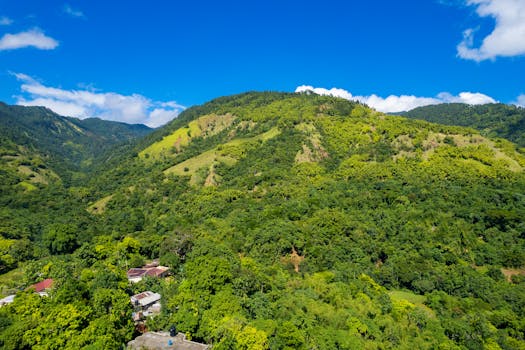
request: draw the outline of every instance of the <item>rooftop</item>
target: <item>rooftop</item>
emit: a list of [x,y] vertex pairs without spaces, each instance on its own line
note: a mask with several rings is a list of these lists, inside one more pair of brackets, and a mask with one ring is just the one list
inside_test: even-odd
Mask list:
[[160,266],[156,267],[154,267],[149,269],[146,271],[146,275],[156,277],[160,276],[164,273],[168,271],[169,269],[168,267]]
[[143,276],[147,271],[146,269],[140,268],[132,268],[127,271],[127,276],[128,278],[139,277]]
[[12,303],[14,301],[15,295],[7,295],[9,296],[4,297],[6,298],[0,299],[0,306],[2,306],[6,304]]
[[128,349],[133,350],[145,349],[150,350],[158,350],[171,349],[176,350],[204,350],[211,349],[209,345],[199,343],[187,340],[183,333],[178,333],[176,336],[172,337],[166,332],[147,332],[127,344]]
[[131,303],[134,305],[138,304],[144,307],[145,306],[152,304],[160,300],[161,299],[161,295],[150,291],[146,291],[141,293],[134,295],[130,298]]
[[54,280],[49,278],[42,281],[32,285],[26,289],[33,289],[38,293],[42,292],[51,288],[53,284]]
[[159,266],[157,260],[151,263],[144,266],[140,268],[132,268],[127,271],[127,278],[132,282],[137,282],[141,280],[144,276],[159,277],[164,277],[169,270],[169,267]]

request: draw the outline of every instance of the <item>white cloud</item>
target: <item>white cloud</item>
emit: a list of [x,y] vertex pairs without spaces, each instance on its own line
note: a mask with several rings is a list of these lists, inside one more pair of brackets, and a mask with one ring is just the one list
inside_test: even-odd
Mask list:
[[174,110],[165,109],[161,108],[156,108],[149,112],[149,122],[148,126],[153,126],[151,125],[158,126],[163,125],[174,119],[177,115],[174,115],[174,111],[176,111],[178,116],[179,111],[178,109]]
[[34,47],[43,50],[48,50],[55,49],[59,44],[56,40],[52,38],[47,36],[38,28],[33,29],[15,34],[5,34],[0,40],[0,50],[9,50],[22,48],[29,47]]
[[13,20],[5,16],[1,16],[3,17],[0,17],[0,25],[5,26],[11,25],[13,22]]
[[352,96],[352,94],[347,91],[343,89],[335,88],[328,89],[322,88],[314,88],[313,86],[304,85],[297,87],[295,91],[296,93],[301,92],[305,92],[310,91],[316,94],[321,95],[326,95],[338,97],[343,98],[349,100],[355,99],[356,98]]
[[85,18],[85,16],[83,12],[77,9],[73,9],[69,4],[65,4],[63,8],[64,13],[65,13],[71,16],[71,17],[80,18]]
[[412,95],[403,95],[399,96],[391,95],[385,98],[373,94],[369,96],[357,96],[357,100],[366,104],[370,106],[379,111],[388,113],[393,112],[398,112],[405,111],[413,109],[417,107],[434,104],[440,103],[440,101],[434,98],[421,97],[417,97]]
[[44,106],[50,109],[56,113],[60,115],[67,116],[76,116],[85,115],[87,111],[83,106],[73,103],[56,100],[49,98],[38,98],[27,100],[23,97],[19,97],[17,101],[17,105],[30,106]]
[[485,104],[490,103],[496,103],[497,101],[491,97],[481,93],[461,92],[458,96],[454,96],[449,93],[443,92],[438,94],[438,98],[442,101],[446,103],[463,103],[473,105]]
[[21,83],[21,90],[24,96],[17,96],[17,104],[29,106],[46,106],[58,114],[80,118],[96,117],[101,119],[131,123],[141,123],[154,128],[164,124],[177,117],[184,107],[174,101],[160,102],[154,101],[138,94],[124,95],[113,92],[96,92],[92,90],[68,90],[46,86],[27,75],[20,73],[12,73]]
[[330,89],[320,88],[315,88],[311,86],[303,85],[296,88],[295,92],[305,92],[309,91],[321,95],[329,95],[343,98],[349,100],[355,100],[364,103],[380,112],[391,113],[406,111],[423,106],[444,103],[451,103],[456,102],[470,104],[475,104],[496,103],[495,99],[481,93],[462,92],[456,96],[445,92],[441,93],[436,97],[419,97],[412,95],[400,95],[402,96],[391,95],[385,98],[373,94],[368,96],[355,96],[343,89],[335,88]]
[[474,36],[475,30],[471,28],[464,31],[462,41],[457,47],[458,56],[464,59],[469,59],[479,62],[488,59],[494,59],[499,56],[506,57],[516,56],[525,54],[525,0],[467,0],[467,5],[473,6],[477,6],[476,12],[481,17],[493,17],[496,21],[494,30],[487,36],[483,40],[480,47],[474,47]]
[[518,95],[517,100],[513,103],[518,106],[523,107],[525,108],[525,94]]

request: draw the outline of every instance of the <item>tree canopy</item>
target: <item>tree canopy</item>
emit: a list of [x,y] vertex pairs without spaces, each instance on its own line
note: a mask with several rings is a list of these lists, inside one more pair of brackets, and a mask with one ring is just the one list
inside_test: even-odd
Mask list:
[[[175,121],[116,153],[110,161],[93,164],[87,183],[50,182],[30,190],[19,186],[24,176],[4,157],[0,214],[0,283],[2,294],[17,293],[13,303],[0,308],[0,346],[7,349],[118,348],[137,335],[131,318],[130,296],[147,289],[162,294],[162,313],[146,323],[149,330],[167,330],[173,325],[192,339],[212,344],[214,349],[513,349],[525,348],[525,158],[511,141],[487,137],[468,127],[437,124],[378,113],[361,104],[327,96],[263,92],[220,98],[185,111]],[[167,279],[146,278],[137,284],[127,283],[125,271],[157,257],[173,272]],[[46,277],[57,282],[46,299],[22,289]],[[1,145],[6,149],[17,144],[12,140]]]

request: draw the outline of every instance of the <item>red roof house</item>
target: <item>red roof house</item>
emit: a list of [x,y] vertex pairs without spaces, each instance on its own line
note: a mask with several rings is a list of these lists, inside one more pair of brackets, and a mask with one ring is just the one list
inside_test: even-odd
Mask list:
[[132,268],[127,271],[127,276],[129,281],[133,283],[140,281],[143,277],[148,276],[160,278],[166,277],[169,271],[169,267],[154,265],[150,264],[140,268]]
[[165,277],[169,269],[168,267],[159,266],[147,270],[146,273],[146,275],[154,277]]
[[35,284],[34,284],[27,288],[29,289],[33,289],[38,293],[51,289],[54,281],[52,281],[54,280],[49,278]]

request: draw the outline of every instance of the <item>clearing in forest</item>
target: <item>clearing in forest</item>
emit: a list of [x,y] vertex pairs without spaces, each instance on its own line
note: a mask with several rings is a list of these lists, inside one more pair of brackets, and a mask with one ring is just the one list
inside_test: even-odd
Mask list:
[[181,176],[188,175],[192,177],[190,182],[193,184],[199,183],[200,176],[197,171],[203,168],[207,168],[207,172],[204,176],[204,179],[208,178],[210,169],[217,163],[223,163],[230,166],[235,164],[252,147],[256,147],[258,143],[266,141],[280,134],[279,128],[273,128],[262,134],[249,138],[243,138],[235,139],[225,144],[220,145],[199,155],[192,158],[188,159],[165,170],[165,174],[173,174]]
[[179,152],[183,146],[188,145],[192,138],[199,137],[199,136],[206,137],[217,134],[232,125],[233,122],[236,118],[232,114],[220,115],[211,114],[203,116],[191,122],[186,126],[178,129],[170,135],[166,136],[161,140],[151,145],[139,153],[140,158],[152,157],[150,158],[158,158],[164,153],[174,150],[174,151]]

